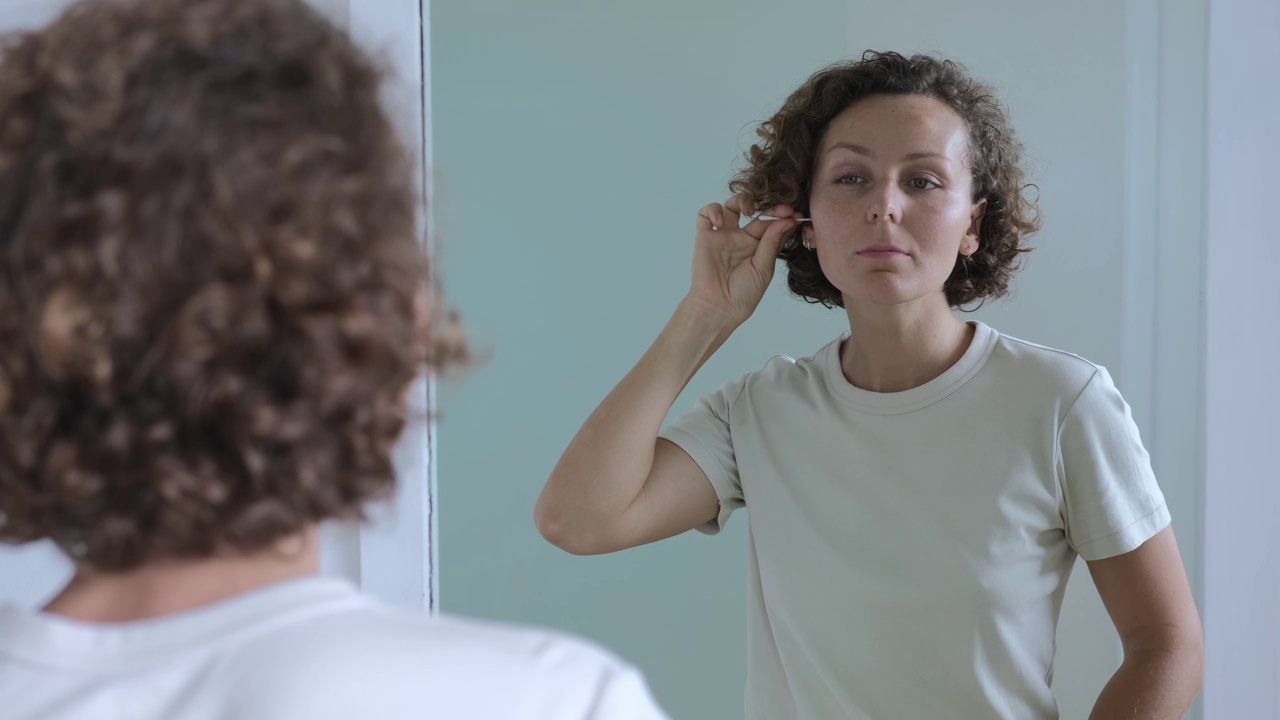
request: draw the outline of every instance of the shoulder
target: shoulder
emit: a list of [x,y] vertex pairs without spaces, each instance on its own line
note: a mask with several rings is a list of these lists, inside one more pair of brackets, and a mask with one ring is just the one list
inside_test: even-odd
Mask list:
[[838,352],[840,344],[847,335],[842,335],[808,356],[796,357],[780,354],[771,357],[759,368],[748,373],[737,381],[741,388],[746,391],[776,388],[796,388],[813,382],[822,383],[824,368],[829,359],[828,355]]
[[548,675],[568,666],[580,670],[594,669],[601,672],[628,667],[622,660],[602,647],[584,639],[550,630],[449,616],[430,617],[403,611],[373,601],[358,610],[321,619],[270,640],[282,646],[301,645],[300,652],[320,663],[329,662],[344,665],[354,652],[365,660],[359,672],[392,672],[406,662],[416,666],[447,667],[459,674],[483,668],[490,675],[508,674],[513,680],[522,675]]
[[295,699],[329,710],[340,707],[369,709],[371,703],[383,709],[382,717],[402,718],[401,711],[430,707],[434,713],[463,708],[472,717],[518,716],[516,710],[552,702],[573,704],[576,698],[591,696],[612,683],[638,675],[634,668],[607,650],[583,639],[549,630],[453,617],[428,617],[402,611],[372,601],[360,609],[334,615],[263,638],[258,648],[245,648],[237,675],[260,690],[249,694],[273,702],[287,702],[292,713]]
[[749,371],[724,383],[713,391],[699,397],[695,412],[708,412],[725,418],[744,397],[759,397],[770,393],[795,394],[809,384],[822,382],[821,372],[823,355],[833,345],[838,346],[838,339],[811,356],[797,359],[781,354],[769,358],[761,367]]
[[997,332],[988,366],[1002,382],[1019,391],[1041,390],[1062,396],[1068,400],[1078,395],[1099,376],[1106,376],[1105,368],[1075,353],[1057,349]]

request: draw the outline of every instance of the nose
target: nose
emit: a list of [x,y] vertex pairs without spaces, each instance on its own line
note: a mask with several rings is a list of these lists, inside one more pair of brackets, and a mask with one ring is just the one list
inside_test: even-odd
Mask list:
[[898,195],[896,184],[888,183],[868,198],[867,217],[868,222],[873,223],[884,221],[896,223],[901,221],[901,199]]

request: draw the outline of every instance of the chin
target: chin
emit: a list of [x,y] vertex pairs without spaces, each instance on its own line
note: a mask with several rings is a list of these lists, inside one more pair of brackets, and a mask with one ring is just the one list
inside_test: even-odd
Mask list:
[[909,278],[897,273],[878,272],[866,274],[860,274],[856,277],[828,278],[841,292],[846,308],[852,303],[856,305],[892,307],[923,300],[936,295],[946,306],[945,297],[942,291],[945,277],[937,282],[919,282],[920,278]]
[[916,300],[926,295],[889,278],[868,280],[864,278],[861,282],[834,283],[841,293],[847,308],[850,304],[884,306],[896,306]]

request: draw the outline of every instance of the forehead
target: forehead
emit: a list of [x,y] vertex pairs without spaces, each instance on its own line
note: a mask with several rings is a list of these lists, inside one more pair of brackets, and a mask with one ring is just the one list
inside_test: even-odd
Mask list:
[[912,153],[936,153],[961,164],[969,149],[968,131],[963,120],[950,106],[932,97],[913,95],[874,95],[855,102],[832,119],[823,135],[818,152],[819,158],[841,144],[857,145],[869,150],[878,158],[890,159]]

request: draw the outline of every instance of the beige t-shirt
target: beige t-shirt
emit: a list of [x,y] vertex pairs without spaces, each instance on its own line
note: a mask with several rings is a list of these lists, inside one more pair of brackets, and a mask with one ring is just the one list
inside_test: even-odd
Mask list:
[[432,618],[392,609],[358,593],[351,585],[338,579],[312,578],[278,584],[191,612],[148,621],[119,624],[91,624],[0,606],[0,720],[354,720],[665,720],[638,671],[612,654],[586,641],[544,630],[445,617]]
[[707,397],[660,433],[686,451],[708,475],[720,498],[720,516],[705,531],[715,533],[739,506],[750,509],[750,581],[746,707],[749,720],[796,718],[995,718],[1022,720],[1058,718],[1051,690],[1057,617],[1076,555],[1091,561],[1132,551],[1171,522],[1129,409],[1104,369],[1075,356],[1004,336],[977,322],[975,337],[960,361],[932,382],[904,392],[872,393],[850,385],[839,366],[841,337],[807,359],[777,358]]

